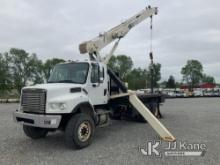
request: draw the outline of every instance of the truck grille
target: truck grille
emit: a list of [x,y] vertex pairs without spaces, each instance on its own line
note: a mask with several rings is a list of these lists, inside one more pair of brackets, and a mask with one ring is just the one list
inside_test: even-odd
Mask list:
[[23,112],[36,113],[45,113],[46,103],[46,90],[40,89],[25,89],[23,90],[22,91],[21,104]]

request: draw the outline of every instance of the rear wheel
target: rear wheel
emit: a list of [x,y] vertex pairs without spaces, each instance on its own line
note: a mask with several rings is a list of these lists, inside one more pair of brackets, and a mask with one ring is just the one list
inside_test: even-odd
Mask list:
[[152,112],[156,118],[160,119],[161,117],[162,119],[162,116],[160,112],[160,108],[159,105],[155,105],[154,107],[153,105],[153,109]]
[[65,139],[66,145],[72,148],[76,148],[79,149],[84,148],[91,144],[92,139],[94,134],[95,127],[93,119],[88,115],[83,113],[81,113],[73,116],[69,121],[66,126],[65,133]]
[[27,136],[33,139],[37,139],[46,137],[46,136],[48,132],[49,131],[43,128],[34,127],[25,125],[23,125],[23,130],[26,135]]

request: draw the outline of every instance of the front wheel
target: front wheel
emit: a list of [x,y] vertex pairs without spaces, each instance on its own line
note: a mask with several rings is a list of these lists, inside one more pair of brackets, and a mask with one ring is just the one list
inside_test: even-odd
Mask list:
[[72,148],[76,148],[79,149],[84,148],[91,144],[92,139],[94,134],[95,127],[93,119],[88,115],[83,113],[81,113],[73,116],[69,121],[66,126],[65,133],[65,139],[66,145]]
[[27,136],[33,139],[37,139],[46,137],[46,136],[48,132],[49,131],[43,128],[34,127],[25,125],[23,125],[23,130],[26,135]]

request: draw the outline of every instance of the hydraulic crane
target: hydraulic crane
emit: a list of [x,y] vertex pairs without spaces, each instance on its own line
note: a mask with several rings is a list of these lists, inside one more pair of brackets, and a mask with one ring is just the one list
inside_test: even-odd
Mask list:
[[[82,43],[79,46],[80,53],[83,54],[88,53],[90,57],[90,60],[94,60],[101,63],[107,64],[109,60],[115,51],[118,46],[120,40],[127,35],[129,31],[137,25],[142,22],[146,19],[150,17],[151,19],[151,24],[153,15],[157,15],[158,11],[158,8],[149,6],[143,10],[129,19],[115,27],[93,39]],[[121,82],[118,82],[117,86],[118,85],[122,88],[122,92],[117,95],[110,96],[111,99],[113,99],[121,97],[129,96],[129,101],[136,109],[151,125],[155,130],[162,138],[163,139],[167,141],[174,141],[175,139],[173,135],[163,126],[155,116],[153,116],[149,109],[141,102],[135,94],[135,93],[131,91],[123,90],[125,88]],[[100,55],[100,50],[101,50],[115,40],[117,40],[116,41],[110,52],[106,57],[102,58]],[[111,76],[112,72],[113,71],[109,71],[109,76],[114,78],[117,76]],[[151,51],[150,54],[151,62],[152,60],[153,56]],[[152,23],[151,25],[151,31],[152,29]]]
[[[142,22],[147,18],[151,17],[151,19],[155,13],[155,16],[158,12],[158,10],[156,7],[152,8],[149,6],[143,10],[129,19],[125,21],[119,25],[102,34],[101,34],[97,37],[89,41],[84,42],[79,45],[79,49],[81,54],[89,53],[91,59],[95,59],[99,61],[100,62],[108,63],[108,61],[113,54],[117,47],[121,38],[125,37],[131,29],[132,29],[137,25]],[[117,40],[114,45],[110,52],[105,58],[101,58],[99,52],[105,47],[114,41]]]

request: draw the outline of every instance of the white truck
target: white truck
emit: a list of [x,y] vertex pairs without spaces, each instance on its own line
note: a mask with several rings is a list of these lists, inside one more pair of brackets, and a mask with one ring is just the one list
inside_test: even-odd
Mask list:
[[[30,138],[35,139],[45,137],[49,131],[63,130],[65,134],[65,141],[67,146],[80,149],[86,147],[91,143],[94,133],[96,127],[106,125],[109,121],[109,117],[118,118],[125,116],[134,118],[140,121],[146,120],[164,140],[171,141],[175,140],[174,136],[162,125],[156,117],[160,117],[159,104],[164,101],[162,95],[141,95],[137,97],[135,93],[128,90],[124,84],[120,79],[107,65],[108,61],[118,45],[120,39],[124,37],[132,28],[147,18],[157,14],[157,8],[152,8],[149,6],[123,23],[91,40],[80,44],[79,49],[82,54],[88,53],[91,60],[79,61],[75,61],[59,64],[55,66],[48,81],[48,83],[25,87],[22,89],[19,109],[14,112],[13,117],[15,121],[22,124],[24,133]],[[117,40],[110,53],[104,58],[100,56],[99,51],[115,40]]]

